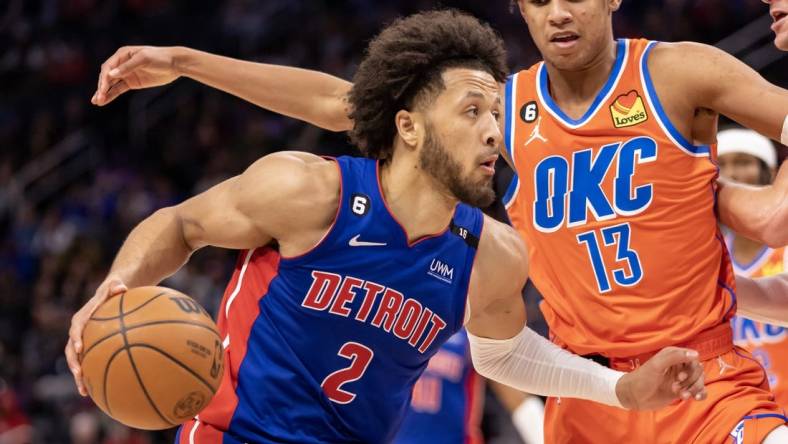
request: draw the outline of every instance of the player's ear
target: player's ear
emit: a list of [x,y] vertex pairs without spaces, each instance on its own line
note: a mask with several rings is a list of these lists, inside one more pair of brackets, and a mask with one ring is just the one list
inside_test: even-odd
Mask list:
[[611,12],[616,12],[620,7],[623,0],[608,0],[609,5]]
[[417,113],[405,110],[400,110],[395,116],[395,123],[399,137],[403,140],[406,145],[414,149],[417,146],[419,138],[419,132],[421,125],[418,118]]

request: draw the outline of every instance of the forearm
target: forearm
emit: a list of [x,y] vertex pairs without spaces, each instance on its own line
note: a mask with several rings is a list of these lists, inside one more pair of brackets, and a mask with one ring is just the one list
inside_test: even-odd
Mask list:
[[339,78],[320,72],[291,67],[273,65],[244,61],[179,47],[174,58],[175,69],[181,75],[234,95],[268,110],[311,123],[319,127],[334,131],[344,131],[352,128],[352,123],[348,117],[346,96],[353,84]]
[[779,275],[762,278],[748,278],[737,276],[737,294],[738,314],[744,317],[774,325],[788,326],[788,272]]
[[172,208],[165,208],[157,211],[134,228],[129,235],[114,259],[109,276],[118,278],[129,287],[134,287],[146,285],[154,285],[173,274],[187,261],[193,250],[185,241],[181,222]]
[[488,378],[526,392],[546,396],[579,398],[619,407],[623,406],[617,394],[617,384],[623,373],[609,369],[589,360],[570,353],[556,346],[526,327],[522,332],[513,338],[505,340],[495,340],[476,337],[469,333],[473,363],[478,372]]
[[[754,187],[726,181],[720,181],[721,188],[718,195],[718,202],[719,216],[722,223],[744,237],[762,242],[773,247],[779,247],[788,244],[788,181],[780,180],[767,187]],[[781,169],[781,175],[786,176],[782,172],[785,168]]]

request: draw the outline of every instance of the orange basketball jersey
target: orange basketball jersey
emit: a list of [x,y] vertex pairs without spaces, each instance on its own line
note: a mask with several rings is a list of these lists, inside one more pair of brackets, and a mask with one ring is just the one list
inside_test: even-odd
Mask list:
[[505,143],[518,175],[506,202],[511,221],[526,240],[531,258],[530,277],[545,298],[542,308],[552,334],[578,354],[602,354],[608,357],[630,357],[688,341],[701,332],[728,320],[735,312],[734,282],[729,259],[715,216],[716,146],[694,146],[677,131],[663,111],[647,68],[648,54],[656,43],[643,40],[618,40],[616,60],[609,78],[588,111],[578,121],[566,116],[551,97],[547,70],[543,62],[511,76],[506,85]]
[[[771,390],[775,395],[777,403],[784,408],[788,407],[788,351],[788,330],[782,327],[765,324],[736,316],[733,321],[735,344],[749,350],[754,357],[760,361],[767,373]],[[775,275],[783,272],[788,271],[788,248],[783,247],[776,249],[765,247],[758,256],[751,264],[742,265],[733,261],[734,270],[738,274],[751,277],[762,277]]]

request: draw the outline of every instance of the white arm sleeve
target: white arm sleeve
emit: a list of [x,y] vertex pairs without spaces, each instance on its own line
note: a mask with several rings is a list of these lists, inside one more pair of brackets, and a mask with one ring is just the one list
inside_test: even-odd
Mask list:
[[562,349],[526,327],[513,338],[502,340],[481,338],[468,333],[473,363],[477,372],[488,378],[528,393],[546,396],[576,398],[589,400],[617,407],[623,407],[616,396],[616,384],[624,373],[615,371]]

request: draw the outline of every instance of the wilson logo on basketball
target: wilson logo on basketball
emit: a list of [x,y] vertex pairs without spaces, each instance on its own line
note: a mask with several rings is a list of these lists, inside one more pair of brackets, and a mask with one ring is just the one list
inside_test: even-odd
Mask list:
[[174,297],[170,297],[169,299],[177,304],[178,307],[185,313],[201,313],[204,315],[209,316],[205,311],[197,302],[190,298]]
[[610,108],[612,119],[615,127],[620,128],[632,126],[642,123],[649,119],[642,99],[636,91],[632,90],[626,94],[622,94],[616,98]]

